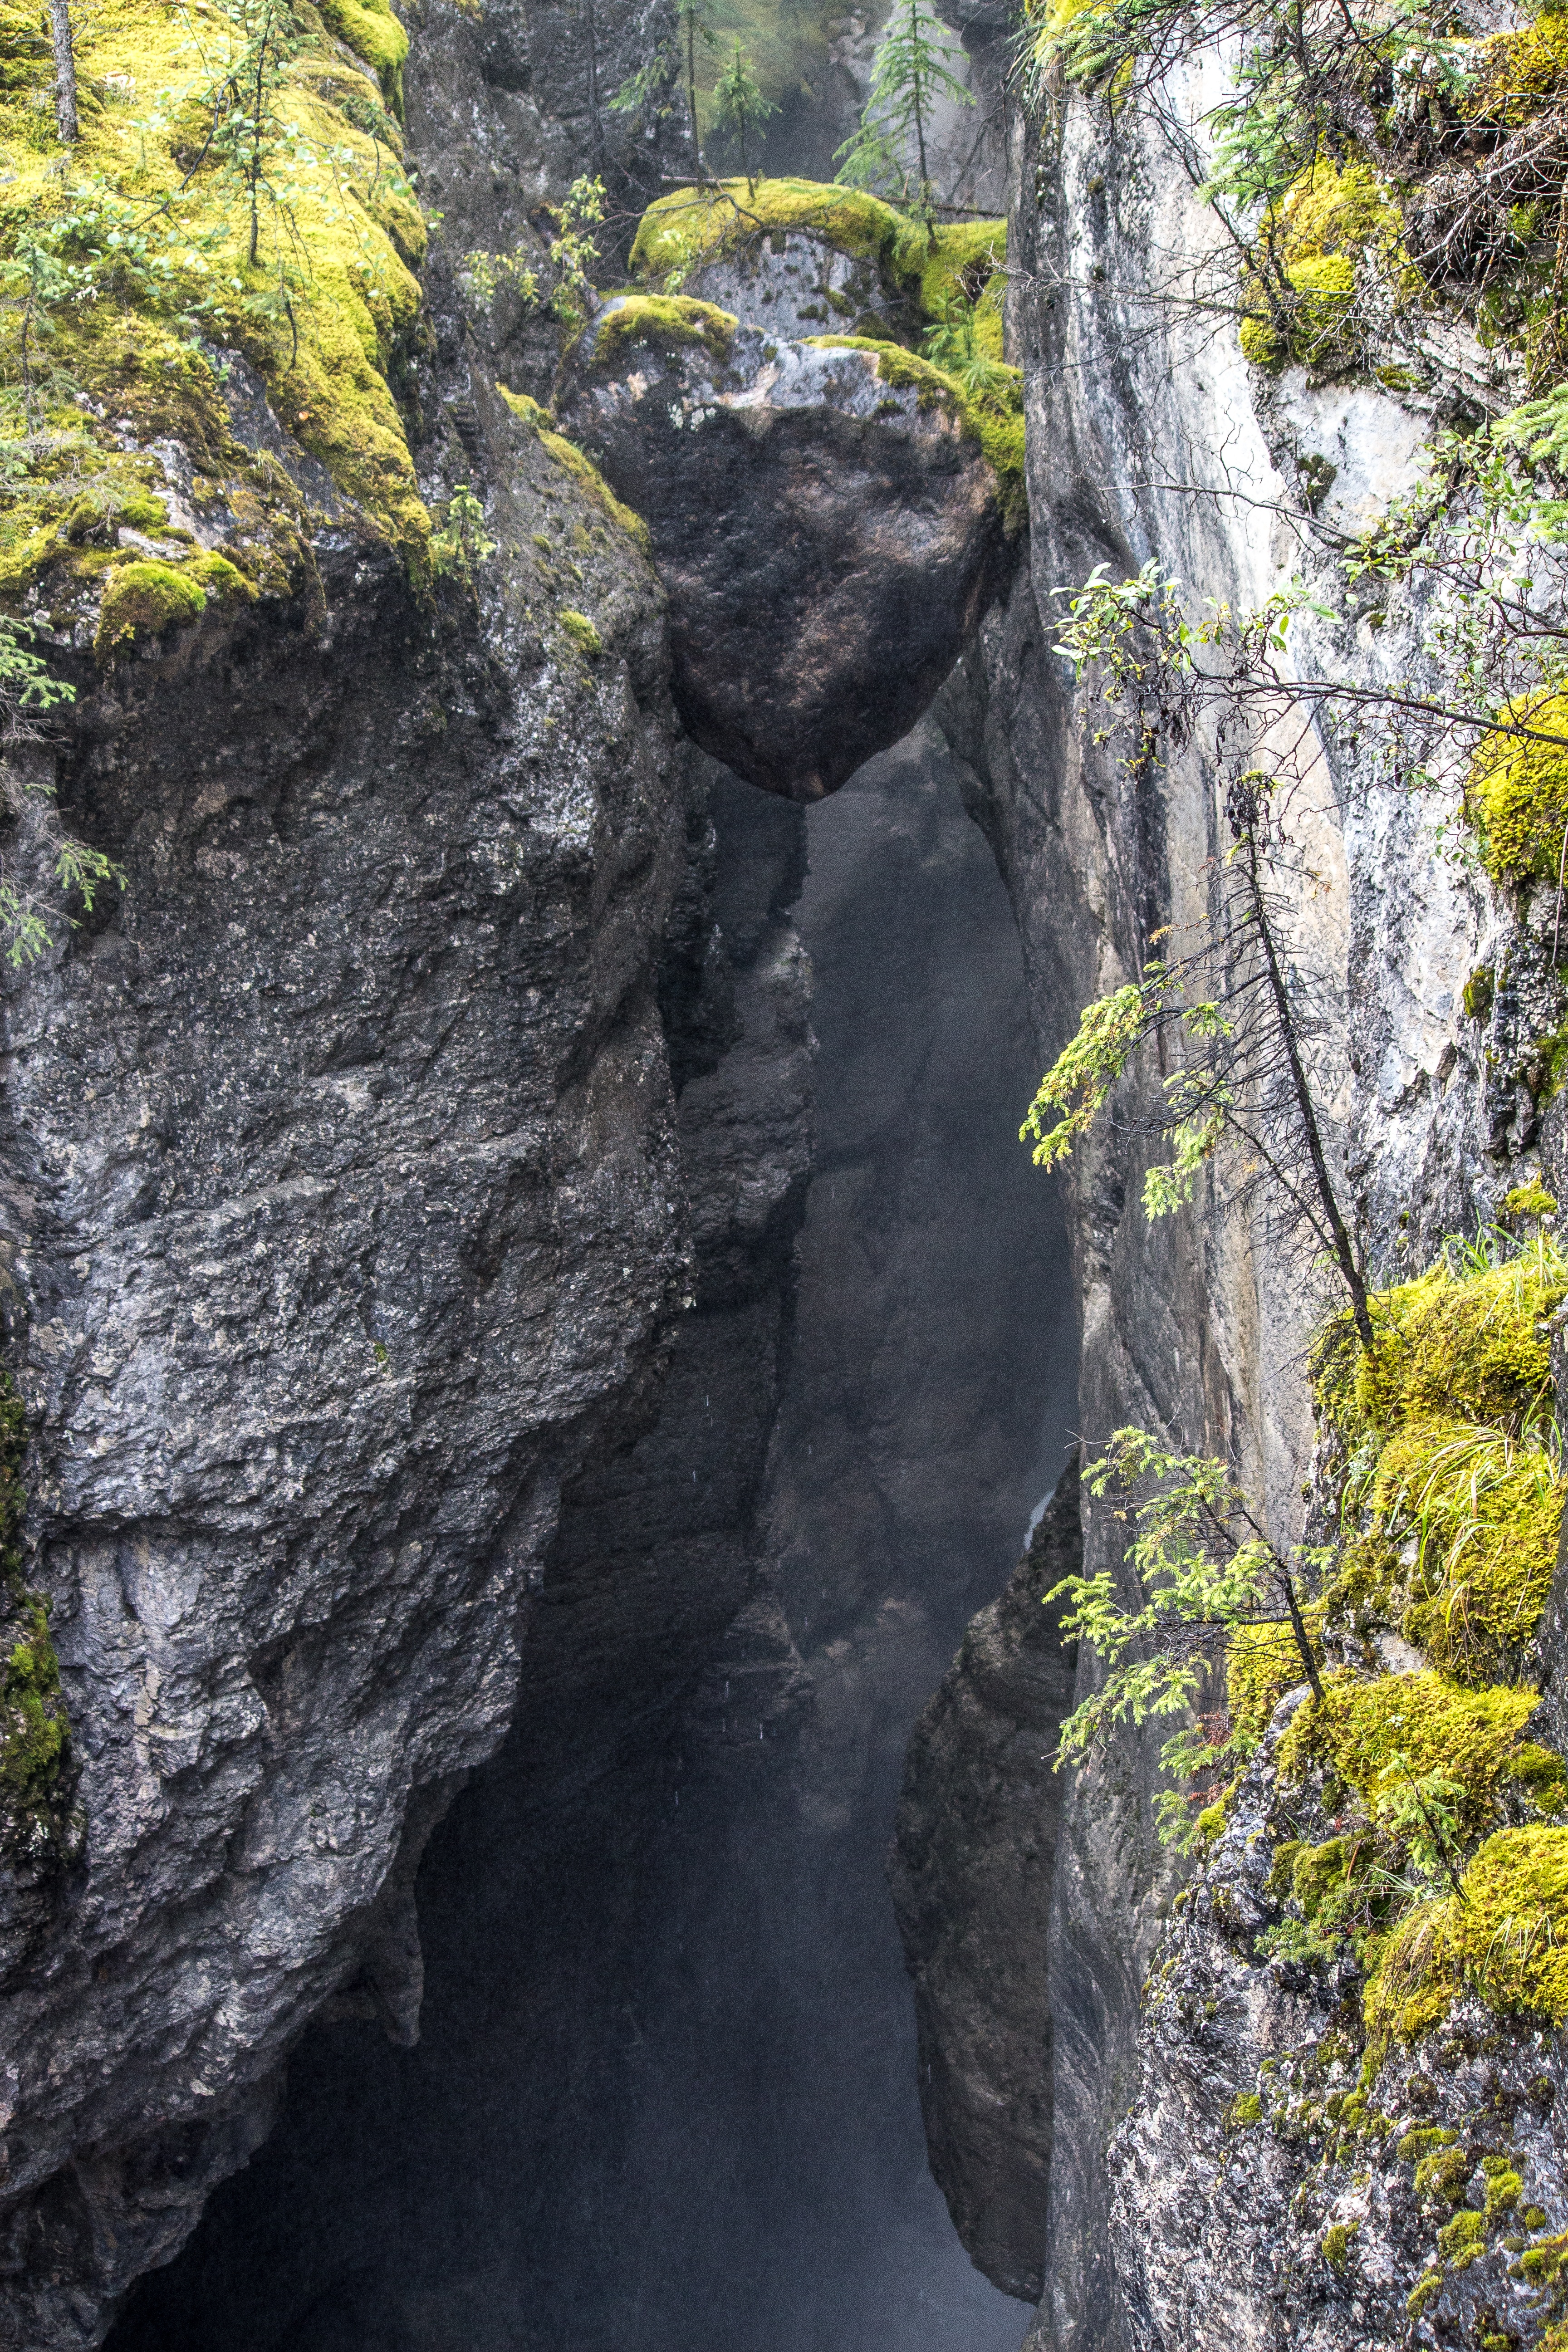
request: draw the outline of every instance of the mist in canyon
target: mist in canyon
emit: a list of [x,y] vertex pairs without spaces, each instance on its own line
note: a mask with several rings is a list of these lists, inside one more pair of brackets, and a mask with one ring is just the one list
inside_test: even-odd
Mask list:
[[[555,1724],[532,1716],[461,1793],[431,1840],[416,1885],[426,1976],[420,2042],[402,2050],[361,2021],[314,2025],[293,2056],[279,2126],[248,2168],[220,2189],[183,2255],[141,2283],[111,2339],[113,2352],[1014,2352],[1027,2315],[972,2269],[928,2172],[918,2103],[913,2011],[883,1873],[908,1733],[974,1611],[1006,1580],[1036,1503],[1058,1473],[1072,1417],[1076,1334],[1059,1210],[1015,1135],[1036,1074],[1017,933],[988,847],[963,809],[952,759],[929,724],[810,814],[713,773],[710,902],[743,1004],[748,972],[800,1013],[809,992],[816,1141],[809,1182],[749,1265],[700,1286],[653,1421],[614,1466],[569,1496],[541,1603],[580,1551],[623,1547],[631,1574],[692,1545],[750,1545],[761,1598],[695,1686],[651,1671],[646,1707],[623,1689]],[[760,1079],[782,1097],[811,1049],[805,1036]]]

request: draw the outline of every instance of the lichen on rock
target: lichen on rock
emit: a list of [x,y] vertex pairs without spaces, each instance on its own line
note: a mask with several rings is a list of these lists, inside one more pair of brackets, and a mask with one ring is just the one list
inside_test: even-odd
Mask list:
[[0,1847],[10,1865],[38,1874],[73,1860],[81,1846],[82,1823],[75,1805],[76,1773],[69,1728],[46,1596],[27,1586],[20,1538],[25,1499],[21,1473],[26,1438],[23,1404],[8,1377],[0,1379]]

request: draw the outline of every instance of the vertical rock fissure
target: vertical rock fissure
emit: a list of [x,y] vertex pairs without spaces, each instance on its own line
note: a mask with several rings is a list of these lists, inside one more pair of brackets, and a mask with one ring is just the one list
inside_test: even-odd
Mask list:
[[[999,1588],[1069,1423],[1073,1333],[1059,1225],[1013,1133],[1033,1069],[1016,937],[1003,890],[934,730],[923,730],[810,817],[699,763],[662,982],[696,1245],[695,1297],[658,1391],[569,1486],[531,1622],[522,1707],[510,1737],[433,1836],[417,1887],[426,1983],[421,2042],[403,2051],[346,2018],[312,2028],[294,2056],[279,2129],[247,2170],[222,2189],[184,2257],[142,2284],[112,2339],[114,2351],[500,2352],[502,2346],[877,2347],[879,2352],[1012,2351],[1023,2314],[971,2267],[925,2166],[911,2003],[883,1872],[908,1730],[973,1608]],[[817,1159],[805,1184],[814,1082]]]

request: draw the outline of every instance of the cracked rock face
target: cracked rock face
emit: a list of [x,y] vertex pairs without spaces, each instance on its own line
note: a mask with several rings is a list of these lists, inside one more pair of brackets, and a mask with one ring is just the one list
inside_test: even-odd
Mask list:
[[[526,629],[513,551],[537,510],[521,450],[484,625],[463,645],[434,630],[395,571],[325,528],[317,540],[327,617],[318,625],[251,620],[84,682],[60,801],[70,824],[124,861],[128,890],[49,961],[5,982],[0,1218],[14,1372],[29,1414],[29,1580],[48,1593],[80,1769],[86,1854],[70,1874],[4,1890],[5,2106],[0,2343],[16,2352],[98,2342],[108,2300],[180,2242],[211,2183],[249,2153],[268,2115],[272,2072],[305,2019],[339,1996],[407,2038],[419,1998],[409,1886],[421,1843],[457,1780],[496,1744],[510,1714],[558,1493],[605,1413],[652,1359],[686,1285],[684,1196],[655,975],[684,833],[654,583],[628,548],[592,558],[605,646],[595,667],[543,652]],[[52,816],[34,803],[11,853],[24,868],[47,856]]]
[[601,313],[561,400],[563,430],[592,454],[618,496],[646,519],[669,601],[674,698],[692,738],[745,780],[794,800],[813,801],[837,790],[866,759],[901,739],[928,705],[1007,574],[1008,562],[995,475],[948,408],[879,378],[873,353],[771,341],[762,329],[742,325],[722,360],[701,342],[615,344],[616,305]]

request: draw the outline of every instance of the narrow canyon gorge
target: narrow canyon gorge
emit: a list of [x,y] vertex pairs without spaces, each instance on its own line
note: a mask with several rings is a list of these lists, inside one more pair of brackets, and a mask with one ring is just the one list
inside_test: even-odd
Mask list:
[[1561,2352],[1568,2343],[1568,1569],[1562,1565],[1568,802],[1568,19],[1552,5],[952,0],[842,16],[784,0],[65,0],[0,26],[0,2352]]

